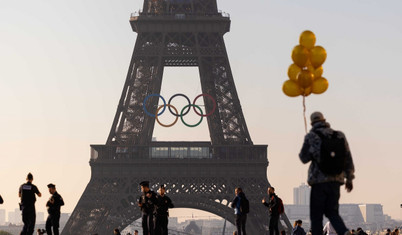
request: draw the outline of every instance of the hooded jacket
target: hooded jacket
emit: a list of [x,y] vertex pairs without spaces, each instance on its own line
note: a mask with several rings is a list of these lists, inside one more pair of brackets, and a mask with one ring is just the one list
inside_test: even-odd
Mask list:
[[310,186],[314,184],[329,182],[338,182],[341,184],[345,184],[345,178],[350,181],[355,178],[354,173],[354,166],[353,161],[349,147],[348,143],[345,136],[342,132],[338,131],[339,135],[337,136],[340,138],[344,138],[345,142],[346,155],[345,164],[345,168],[343,172],[339,174],[334,176],[330,176],[325,174],[320,170],[317,162],[320,158],[321,146],[322,141],[316,132],[320,132],[323,136],[329,136],[333,134],[334,130],[330,128],[330,124],[325,122],[316,122],[313,126],[309,133],[305,136],[303,145],[301,151],[299,155],[300,160],[305,164],[311,161],[308,173],[308,179],[307,181]]

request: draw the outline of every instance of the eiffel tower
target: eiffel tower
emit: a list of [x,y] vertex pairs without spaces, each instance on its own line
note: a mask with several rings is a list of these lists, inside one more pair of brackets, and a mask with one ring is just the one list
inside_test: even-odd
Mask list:
[[[268,163],[267,156],[267,145],[254,145],[249,134],[236,90],[223,38],[224,34],[230,30],[230,16],[218,11],[216,0],[144,0],[143,11],[131,16],[130,23],[134,32],[138,33],[134,50],[125,83],[108,139],[105,145],[91,145],[91,179],[64,229],[62,234],[110,234],[114,228],[123,229],[142,216],[135,200],[140,196],[139,181],[148,180],[155,191],[161,182],[166,184],[167,193],[177,208],[191,208],[210,212],[221,217],[234,224],[234,213],[229,204],[233,198],[235,187],[242,187],[250,202],[250,212],[247,219],[247,230],[249,234],[256,235],[267,234],[269,218],[268,211],[261,203],[269,184],[266,176]],[[202,91],[204,95],[205,113],[210,114],[207,119],[211,142],[160,142],[152,141],[155,119],[144,111],[156,114],[160,97],[148,95],[160,93],[164,66],[174,66],[178,67],[191,66],[199,68]],[[284,214],[281,227],[289,231],[291,225]]]

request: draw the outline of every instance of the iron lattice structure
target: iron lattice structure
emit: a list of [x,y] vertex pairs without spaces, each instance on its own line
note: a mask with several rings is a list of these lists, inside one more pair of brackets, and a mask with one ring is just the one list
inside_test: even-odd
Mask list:
[[[91,145],[91,179],[64,229],[62,234],[109,234],[115,228],[124,228],[142,216],[136,202],[140,194],[138,183],[144,180],[151,181],[151,188],[155,189],[162,183],[167,184],[167,192],[177,208],[192,208],[207,211],[220,216],[234,223],[233,209],[229,207],[229,202],[233,199],[235,187],[241,186],[250,200],[250,213],[247,221],[249,234],[266,234],[269,217],[266,208],[261,205],[261,200],[266,194],[266,190],[269,185],[266,175],[268,163],[266,145],[253,145],[245,121],[235,86],[224,42],[223,35],[230,30],[230,20],[229,15],[218,12],[216,0],[144,0],[143,12],[131,15],[130,21],[132,28],[138,35],[123,91],[106,145]],[[199,68],[202,92],[209,94],[216,100],[216,111],[207,118],[211,142],[152,142],[155,118],[148,116],[143,109],[143,101],[150,94],[160,94],[164,66],[195,66]],[[146,105],[148,112],[155,113],[158,105],[158,97],[150,97]],[[204,96],[206,114],[213,109],[213,102]],[[291,226],[284,214],[283,219],[285,228],[290,230]]]

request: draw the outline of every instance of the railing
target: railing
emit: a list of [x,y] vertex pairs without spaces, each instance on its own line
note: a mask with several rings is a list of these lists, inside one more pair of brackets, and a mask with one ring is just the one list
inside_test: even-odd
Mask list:
[[91,161],[95,162],[101,160],[136,160],[159,159],[172,159],[170,160],[191,159],[232,160],[234,159],[245,160],[253,159],[266,160],[267,156],[267,145],[257,145],[213,146],[208,142],[153,142],[148,146],[123,146],[91,145]]
[[142,15],[147,16],[170,16],[175,18],[178,19],[190,18],[202,16],[221,16],[225,18],[230,18],[230,14],[219,10],[217,14],[215,13],[188,13],[174,12],[168,13],[170,12],[154,13],[150,13],[144,12],[141,10],[140,10],[130,14],[130,19],[133,19]]

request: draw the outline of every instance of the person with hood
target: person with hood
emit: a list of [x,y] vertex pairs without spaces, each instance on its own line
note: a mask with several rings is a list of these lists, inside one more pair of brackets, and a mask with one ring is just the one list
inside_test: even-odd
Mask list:
[[239,187],[235,189],[235,197],[233,200],[231,205],[235,212],[236,220],[237,234],[240,235],[246,235],[246,226],[247,214],[249,209],[248,200],[245,195],[242,189],[242,188]]
[[328,218],[338,235],[350,234],[339,214],[340,186],[344,184],[348,193],[353,189],[354,169],[354,165],[348,143],[344,134],[340,131],[333,130],[327,122],[321,112],[313,112],[310,117],[312,128],[309,133],[305,136],[303,145],[299,157],[303,164],[311,162],[308,173],[308,183],[311,187],[310,204],[310,213],[312,233],[314,235],[323,233],[323,214]]

